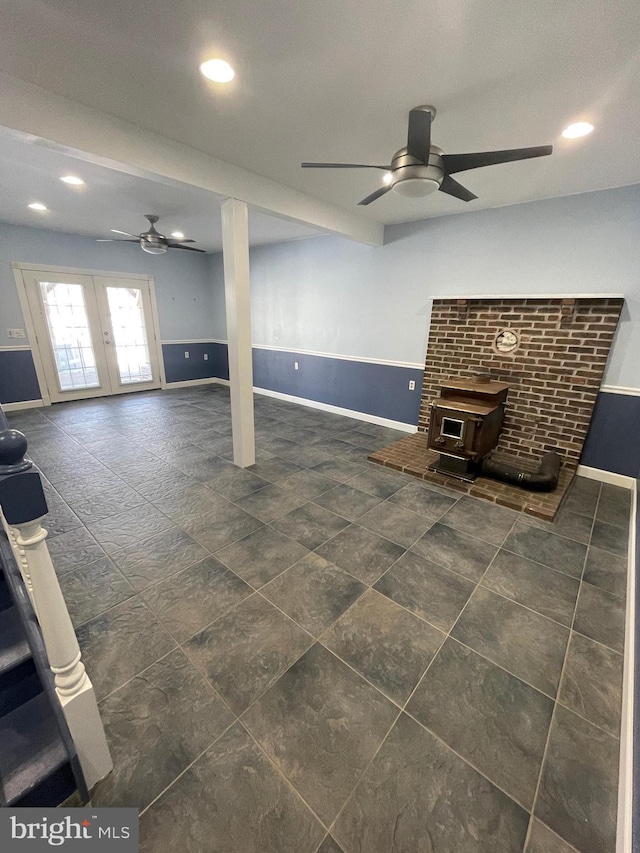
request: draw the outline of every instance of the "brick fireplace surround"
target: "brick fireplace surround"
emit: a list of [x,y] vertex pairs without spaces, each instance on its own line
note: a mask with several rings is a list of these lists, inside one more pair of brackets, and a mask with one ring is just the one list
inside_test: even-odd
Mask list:
[[[389,467],[549,520],[553,518],[574,475],[581,453],[624,300],[620,297],[467,298],[434,300],[433,305],[417,433],[372,454],[370,460]],[[439,456],[426,446],[431,402],[440,395],[440,386],[452,378],[468,378],[482,373],[510,385],[504,425],[495,454],[517,460],[523,468],[536,469],[542,455],[552,449],[560,454],[563,461],[558,488],[552,493],[535,493],[481,476],[471,484],[427,469]],[[498,336],[506,330],[515,333],[516,348],[509,352],[501,351]],[[509,334],[504,348],[514,344]]]

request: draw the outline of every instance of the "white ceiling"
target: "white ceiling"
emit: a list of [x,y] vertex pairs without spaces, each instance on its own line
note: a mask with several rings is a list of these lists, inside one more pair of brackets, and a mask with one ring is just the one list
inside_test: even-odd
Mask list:
[[[0,130],[0,222],[5,222],[103,238],[119,238],[109,231],[114,228],[136,234],[147,229],[148,225],[142,214],[151,213],[162,217],[156,227],[167,236],[173,231],[181,231],[186,237],[196,241],[195,246],[211,252],[222,250],[220,199],[215,194],[188,187],[169,186],[132,176],[24,141],[5,131]],[[312,227],[250,210],[249,215],[249,232],[251,245],[288,241],[317,235],[322,232]],[[58,179],[67,173],[82,177],[87,186],[78,189],[63,183]],[[43,203],[49,208],[45,213],[29,210],[28,204],[35,201]]]
[[[600,0],[380,0],[216,0],[108,0],[25,0],[4,3],[0,36],[0,70],[251,171],[372,218],[389,223],[640,182],[640,135],[639,84],[640,4],[635,0],[605,3]],[[449,153],[554,143],[553,157],[487,168],[456,176],[481,198],[467,205],[440,193],[422,200],[403,199],[391,193],[367,208],[356,208],[357,201],[378,186],[382,173],[373,171],[315,172],[299,169],[301,160],[385,163],[405,141],[408,109],[421,103],[433,103],[438,110],[432,141]],[[237,70],[236,80],[226,88],[207,83],[198,72],[199,62],[214,55],[226,57]],[[558,137],[562,127],[578,119],[590,119],[598,128],[590,138],[569,143]],[[126,182],[132,193],[131,212],[140,211],[135,186]],[[117,220],[126,231],[136,223]]]

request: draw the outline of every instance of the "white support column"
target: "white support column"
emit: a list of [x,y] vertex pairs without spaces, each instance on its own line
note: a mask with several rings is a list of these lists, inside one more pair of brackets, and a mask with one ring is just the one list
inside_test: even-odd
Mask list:
[[226,313],[230,383],[234,464],[245,469],[255,463],[255,449],[251,325],[248,220],[247,204],[232,198],[227,198],[221,204]]
[[10,526],[12,542],[23,576],[27,575],[31,582],[31,594],[43,637],[51,669],[54,674],[55,687],[72,737],[74,742],[88,789],[112,770],[112,763],[92,684],[86,673],[74,630],[46,544],[47,531],[41,525],[42,518]]

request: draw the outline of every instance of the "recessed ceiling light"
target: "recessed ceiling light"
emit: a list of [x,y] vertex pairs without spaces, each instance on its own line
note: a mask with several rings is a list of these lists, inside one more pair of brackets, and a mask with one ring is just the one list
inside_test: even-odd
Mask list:
[[573,139],[588,135],[594,130],[594,126],[587,122],[577,122],[566,127],[562,132],[562,137],[569,139]]
[[40,212],[47,211],[47,207],[43,204],[38,202],[34,202],[29,204],[28,207],[33,210],[38,211]]
[[383,176],[383,182],[384,184],[388,184],[392,181],[393,176],[391,172],[386,172]]
[[222,59],[215,58],[205,62],[200,65],[200,70],[203,75],[214,82],[223,83],[229,82],[235,77],[235,72],[228,62]]
[[184,238],[184,233],[179,231],[176,231],[171,233],[171,237],[178,240],[183,240]]
[[61,181],[69,185],[76,186],[84,186],[85,182],[80,178],[76,176],[71,175],[61,176],[60,179]]

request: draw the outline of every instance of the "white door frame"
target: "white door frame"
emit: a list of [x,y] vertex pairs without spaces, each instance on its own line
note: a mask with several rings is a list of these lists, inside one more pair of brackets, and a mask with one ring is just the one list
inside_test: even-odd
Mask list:
[[151,313],[149,333],[149,347],[154,349],[158,360],[161,389],[165,389],[167,385],[163,358],[154,280],[152,274],[127,273],[120,271],[113,271],[21,262],[11,262],[18,296],[24,320],[28,340],[40,389],[43,405],[47,406],[51,405],[51,398],[29,302],[24,278],[22,274],[23,270],[34,272],[51,272],[59,274],[85,275],[136,280],[148,282],[151,302]]
[[[54,402],[77,400],[111,395],[111,390],[106,349],[102,342],[102,322],[92,276],[46,271],[45,275],[23,269],[23,277],[29,305],[39,347],[39,353],[42,363],[50,399]],[[92,387],[66,390],[59,384],[59,373],[52,334],[47,317],[46,306],[41,294],[40,279],[45,277],[53,282],[74,284],[82,287],[84,308],[91,339],[91,345],[94,356],[98,384]]]

